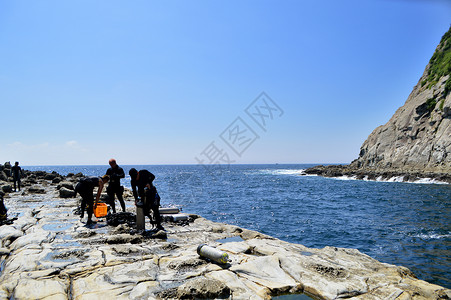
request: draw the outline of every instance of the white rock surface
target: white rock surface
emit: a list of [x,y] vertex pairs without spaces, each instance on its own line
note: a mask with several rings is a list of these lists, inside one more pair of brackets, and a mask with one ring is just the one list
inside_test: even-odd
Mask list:
[[[7,207],[21,215],[14,224],[0,226],[0,240],[3,246],[0,250],[0,299],[149,299],[184,298],[193,296],[228,299],[269,299],[273,296],[285,293],[306,292],[320,299],[354,298],[359,299],[437,299],[451,297],[451,290],[419,280],[406,268],[382,263],[356,250],[330,247],[315,249],[282,241],[260,233],[224,224],[215,223],[191,214],[195,221],[188,224],[164,223],[169,239],[154,239],[127,233],[131,229],[124,224],[112,229],[101,220],[92,228],[88,228],[71,212],[77,205],[78,199],[59,199],[54,187],[48,187],[39,204],[30,210],[33,197],[18,195],[6,199]],[[230,265],[219,265],[197,255],[197,245],[205,243],[227,252],[231,260]],[[219,243],[220,239],[239,236],[243,241]],[[128,209],[133,210],[133,198],[127,198]]]

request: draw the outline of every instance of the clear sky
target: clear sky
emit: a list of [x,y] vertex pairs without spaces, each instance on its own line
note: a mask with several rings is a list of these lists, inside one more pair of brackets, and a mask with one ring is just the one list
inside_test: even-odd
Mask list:
[[[0,162],[18,160],[24,165],[105,164],[113,156],[121,164],[160,164],[197,163],[196,157],[205,163],[224,157],[235,163],[348,163],[358,156],[360,146],[374,128],[387,122],[396,109],[402,105],[417,82],[440,40],[451,24],[451,0],[302,0],[160,1],[48,1],[0,0],[0,118],[2,125],[0,144]],[[247,106],[260,108],[265,124],[262,128],[246,112]],[[261,98],[256,99],[264,91],[268,97],[266,111]]]

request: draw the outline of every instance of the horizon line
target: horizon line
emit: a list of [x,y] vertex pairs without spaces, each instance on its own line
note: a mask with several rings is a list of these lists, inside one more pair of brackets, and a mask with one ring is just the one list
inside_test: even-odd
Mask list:
[[[336,165],[351,164],[348,162],[327,162],[319,163],[310,162],[306,163],[245,163],[223,164],[209,164],[187,163],[177,163],[145,164],[117,164],[123,166],[169,166],[176,165],[197,166],[195,165],[204,166],[202,165],[209,166],[240,165],[304,165],[308,164],[321,165]],[[63,164],[47,165],[43,165],[37,164],[39,165],[19,165],[24,168],[27,167],[57,167],[78,166],[108,166],[108,164]]]

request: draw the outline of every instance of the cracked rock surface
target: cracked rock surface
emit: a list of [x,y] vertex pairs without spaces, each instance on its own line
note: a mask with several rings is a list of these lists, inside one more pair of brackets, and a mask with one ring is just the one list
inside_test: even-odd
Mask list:
[[[260,233],[225,224],[216,223],[191,214],[189,224],[163,222],[167,234],[154,235],[139,235],[127,224],[109,227],[104,219],[99,219],[97,224],[87,228],[74,213],[79,200],[74,198],[59,198],[59,190],[48,181],[35,184],[35,189],[43,189],[45,193],[33,194],[10,194],[4,199],[10,214],[19,214],[13,224],[0,226],[0,299],[176,299],[213,298],[226,299],[269,299],[275,295],[304,292],[318,299],[350,298],[355,299],[450,299],[451,290],[416,279],[407,268],[382,263],[354,249],[327,247],[320,249],[308,248],[298,244],[288,243]],[[227,252],[231,261],[226,265],[220,265],[200,257],[196,251],[198,244],[207,244]],[[127,197],[128,212],[133,212],[133,200]]]

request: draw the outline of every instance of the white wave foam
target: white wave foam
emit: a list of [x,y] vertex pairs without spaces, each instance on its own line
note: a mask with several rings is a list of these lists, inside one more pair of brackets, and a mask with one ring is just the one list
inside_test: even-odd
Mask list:
[[430,234],[416,234],[411,236],[414,237],[424,239],[435,239],[450,238],[451,236],[451,234],[441,234],[443,235],[432,233],[428,233]]
[[446,182],[442,182],[435,179],[427,178],[424,178],[420,179],[412,183],[416,183],[431,184],[449,184]]
[[[400,182],[404,183],[425,184],[448,184],[450,183],[440,181],[430,178],[423,178],[413,181],[404,181],[404,176],[397,176],[386,179],[380,176],[375,179],[368,179],[368,174],[362,179],[358,179],[356,175],[352,176],[344,175],[343,176],[333,177],[329,177],[333,179],[348,181],[353,180],[373,181],[380,182]],[[298,175],[307,176],[319,176],[315,174],[306,174],[304,169],[265,169],[258,171],[258,174],[277,175],[291,175],[300,176]]]
[[390,182],[404,182],[404,176],[396,176],[391,178],[390,178],[387,180],[385,181]]
[[342,175],[344,176],[334,177],[336,179],[348,181],[349,180],[357,180],[356,176],[352,176]]
[[303,169],[296,170],[286,169],[281,169],[283,170],[278,170],[277,169],[276,174],[285,175],[303,175],[305,170]]
[[295,176],[301,175],[305,175],[304,171],[306,170],[304,169],[280,169],[274,170],[269,169],[265,170],[261,170],[260,173],[260,174],[277,175],[297,175]]
[[378,177],[374,180],[368,179],[368,176],[366,176],[362,179],[358,179],[357,176],[352,176],[342,175],[344,176],[332,177],[331,178],[339,180],[345,180],[343,181],[354,180],[372,181],[381,182],[401,182],[405,183],[422,184],[449,184],[449,183],[430,178],[423,178],[413,181],[404,181],[404,176],[397,176],[389,178],[390,179],[385,179],[381,176]]

